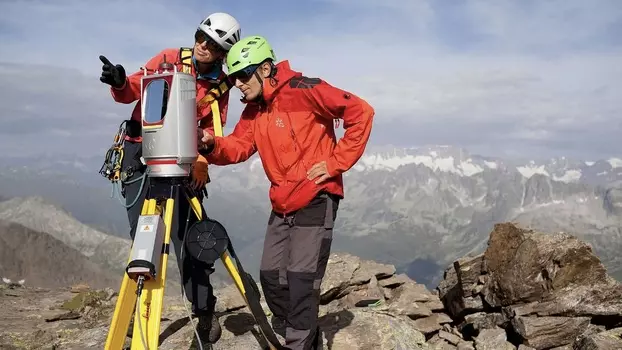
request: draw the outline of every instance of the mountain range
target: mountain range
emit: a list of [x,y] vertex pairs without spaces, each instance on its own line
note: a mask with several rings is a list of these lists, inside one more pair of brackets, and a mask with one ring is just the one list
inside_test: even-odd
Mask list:
[[[350,252],[363,258],[396,265],[414,279],[433,287],[442,277],[442,270],[452,261],[467,254],[485,250],[486,240],[495,223],[509,221],[548,232],[563,231],[576,235],[590,243],[613,277],[622,278],[622,258],[618,257],[622,242],[622,158],[577,160],[564,157],[549,159],[505,159],[471,154],[467,150],[449,146],[427,146],[415,148],[372,147],[344,177],[346,198],[340,205],[335,231],[334,250]],[[111,198],[111,185],[97,173],[103,160],[102,155],[85,158],[63,159],[47,156],[32,158],[0,158],[4,166],[0,171],[0,195],[7,198],[37,196],[62,209],[69,215],[97,230],[127,240],[128,232],[125,210],[116,198]],[[257,274],[265,226],[270,208],[267,192],[269,186],[258,157],[254,157],[244,163],[224,167],[210,166],[209,197],[204,202],[209,215],[222,222],[228,230],[238,254],[251,273]],[[15,213],[10,204],[0,209],[0,219],[9,220]],[[77,232],[72,239],[77,245],[83,233]]]

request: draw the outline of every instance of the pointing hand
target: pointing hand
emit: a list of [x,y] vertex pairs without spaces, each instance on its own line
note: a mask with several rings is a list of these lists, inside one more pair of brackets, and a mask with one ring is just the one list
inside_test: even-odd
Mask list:
[[104,56],[100,54],[99,58],[103,64],[102,69],[102,75],[101,73],[100,81],[109,85],[116,88],[120,88],[123,87],[126,81],[126,74],[124,69],[122,65],[118,64],[114,65]]

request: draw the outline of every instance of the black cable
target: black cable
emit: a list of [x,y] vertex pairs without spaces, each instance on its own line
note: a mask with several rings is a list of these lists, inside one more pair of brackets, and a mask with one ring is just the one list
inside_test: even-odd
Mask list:
[[147,350],[149,349],[145,340],[143,331],[142,326],[142,322],[140,319],[140,296],[141,296],[144,285],[144,275],[140,275],[138,278],[136,295],[137,294],[136,310],[135,312],[138,318],[138,321],[139,331],[143,345],[143,347]]

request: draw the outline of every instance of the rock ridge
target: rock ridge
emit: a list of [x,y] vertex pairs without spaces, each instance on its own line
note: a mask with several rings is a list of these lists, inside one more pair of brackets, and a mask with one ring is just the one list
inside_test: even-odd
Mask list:
[[[490,235],[487,248],[481,255],[463,257],[447,267],[439,286],[432,290],[404,275],[396,273],[395,266],[375,262],[342,252],[333,252],[330,257],[325,278],[321,286],[320,324],[325,349],[366,350],[370,349],[513,350],[545,349],[568,350],[622,349],[622,286],[609,276],[589,245],[566,233],[542,233],[520,227],[513,223],[496,224]],[[17,349],[79,349],[103,347],[117,294],[111,289],[97,290],[84,285],[65,289],[39,289],[12,283],[0,286],[0,306],[5,312],[0,317],[0,348]],[[224,335],[212,349],[261,349],[254,335],[258,330],[236,287],[232,284],[214,291],[218,297],[217,310]],[[194,334],[180,295],[167,295],[164,302],[160,349],[189,349]],[[269,311],[262,296],[264,310],[269,317]]]

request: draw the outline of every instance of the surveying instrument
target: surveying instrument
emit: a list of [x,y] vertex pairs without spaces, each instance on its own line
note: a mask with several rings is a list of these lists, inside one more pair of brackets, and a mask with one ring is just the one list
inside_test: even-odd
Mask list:
[[[130,349],[154,350],[159,347],[160,328],[170,244],[171,227],[176,200],[187,200],[198,221],[186,231],[180,252],[200,261],[213,263],[220,258],[252,313],[261,331],[260,343],[264,349],[278,350],[285,349],[280,343],[271,327],[261,306],[259,290],[251,275],[245,272],[234,251],[225,228],[218,222],[204,215],[203,207],[190,183],[191,167],[197,156],[196,80],[192,74],[179,72],[174,64],[167,63],[165,58],[163,63],[150,75],[144,67],[141,82],[141,102],[142,144],[143,156],[150,182],[138,222],[126,270],[120,289],[105,346],[105,350],[119,350],[123,348],[133,313],[134,319]],[[222,136],[222,128],[218,105],[219,89],[211,90],[211,106],[216,136]]]

